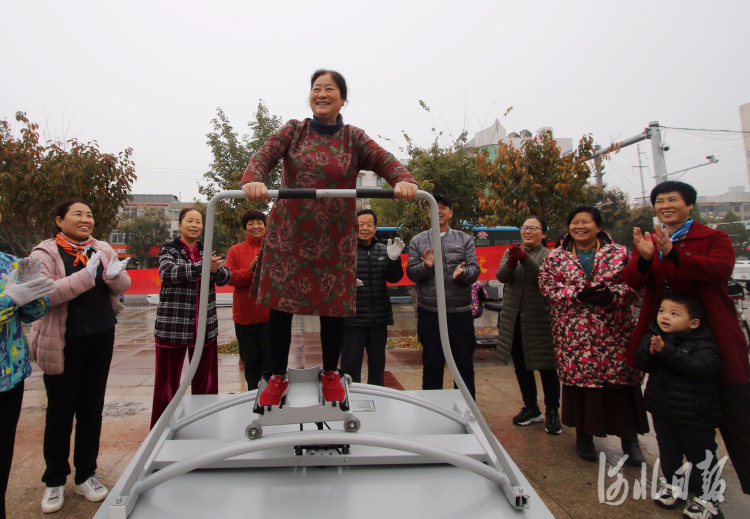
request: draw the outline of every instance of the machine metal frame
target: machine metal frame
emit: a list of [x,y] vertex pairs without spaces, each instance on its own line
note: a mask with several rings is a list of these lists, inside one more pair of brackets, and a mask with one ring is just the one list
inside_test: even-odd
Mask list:
[[[529,496],[522,486],[516,469],[491,431],[462,379],[452,355],[448,338],[443,271],[443,252],[440,246],[434,248],[434,264],[438,306],[439,328],[446,363],[464,401],[455,401],[453,409],[446,409],[418,395],[377,386],[346,383],[347,394],[369,395],[404,402],[438,414],[459,424],[479,449],[461,448],[400,437],[392,435],[356,431],[354,427],[345,427],[345,431],[305,431],[253,436],[246,431],[250,439],[218,446],[162,466],[158,464],[158,453],[179,430],[197,421],[229,408],[253,401],[257,398],[258,390],[232,396],[188,414],[176,412],[197,370],[204,347],[209,283],[202,284],[199,299],[199,324],[193,358],[176,394],[158,421],[126,473],[121,490],[112,500],[109,511],[111,519],[126,519],[134,509],[140,495],[173,478],[194,470],[203,468],[300,466],[300,456],[291,454],[270,461],[242,457],[258,452],[290,447],[325,448],[341,444],[372,447],[384,450],[358,455],[316,457],[314,465],[394,464],[393,451],[412,454],[397,460],[397,464],[424,464],[445,463],[466,469],[499,485],[514,509],[529,509]],[[360,188],[348,190],[284,189],[268,191],[267,198],[394,198],[393,190]],[[216,206],[222,199],[246,197],[244,191],[224,191],[214,196],[207,206],[204,251],[212,251]],[[432,242],[440,243],[437,203],[431,194],[419,190],[416,199],[426,201],[430,207]],[[304,421],[346,420],[344,410],[337,409],[338,415],[324,416],[320,419],[307,417]],[[255,414],[255,423],[290,423]],[[210,262],[203,261],[202,276],[206,280],[210,274]],[[326,409],[329,415],[334,409]]]

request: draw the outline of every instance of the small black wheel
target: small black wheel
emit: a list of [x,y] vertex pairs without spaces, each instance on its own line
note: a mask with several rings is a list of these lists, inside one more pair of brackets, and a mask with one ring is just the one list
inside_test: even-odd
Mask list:
[[344,422],[344,430],[347,432],[354,433],[358,431],[361,427],[361,423],[359,419],[355,417],[350,417],[352,418],[347,418]]
[[262,435],[262,429],[259,425],[251,424],[245,428],[245,435],[251,440],[259,439]]

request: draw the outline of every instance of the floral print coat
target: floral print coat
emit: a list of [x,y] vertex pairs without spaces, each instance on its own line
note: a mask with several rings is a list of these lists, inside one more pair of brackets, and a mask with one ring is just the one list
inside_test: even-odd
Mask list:
[[[622,273],[629,260],[629,252],[626,247],[614,244],[608,234],[603,232],[598,235],[601,246],[595,256],[591,281],[587,280],[584,270],[578,258],[571,250],[572,238],[567,236],[560,247],[550,252],[546,257],[539,271],[539,290],[549,299],[553,340],[560,378],[563,384],[580,387],[598,388],[606,385],[633,385],[642,383],[643,373],[626,366],[626,354],[636,321],[634,306],[639,294],[624,282]],[[609,306],[594,306],[579,301],[577,296],[584,287],[597,284],[606,284],[615,297]]]
[[[4,294],[6,282],[0,278],[0,392],[9,391],[31,375],[32,369],[29,360],[29,348],[27,340],[22,329],[21,323],[28,323],[38,320],[50,310],[50,302],[47,296],[19,307],[12,299]],[[0,252],[0,274],[9,275],[11,271],[18,268],[18,258]]]
[[[254,277],[251,295],[257,290],[256,302],[260,306],[296,314],[346,317],[356,314],[356,273],[357,221],[355,217],[355,199],[324,198],[307,200],[291,199],[276,200],[269,216],[268,230],[257,268],[261,274]],[[370,170],[387,180],[392,186],[401,181],[416,183],[406,168],[358,128],[344,124],[332,135],[319,134],[307,120],[291,120],[270,137],[252,158],[241,180],[241,185],[250,182],[264,182],[272,168],[283,159],[280,188],[355,189],[359,170]]]

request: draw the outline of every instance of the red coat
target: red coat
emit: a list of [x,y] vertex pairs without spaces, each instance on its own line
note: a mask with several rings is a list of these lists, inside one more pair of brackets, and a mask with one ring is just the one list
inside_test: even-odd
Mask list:
[[233,300],[233,322],[244,325],[267,322],[270,310],[257,305],[255,299],[250,297],[250,291],[253,279],[253,272],[250,268],[250,264],[258,256],[264,239],[248,238],[246,241],[230,248],[225,266],[231,271],[231,279],[228,284],[234,287]]
[[643,276],[638,268],[639,251],[635,250],[631,261],[624,271],[625,281],[636,290],[645,287],[643,303],[636,328],[627,356],[628,364],[637,368],[632,354],[651,322],[655,320],[664,292],[665,275],[671,291],[692,293],[700,297],[706,309],[708,325],[714,334],[719,348],[721,365],[717,378],[719,385],[739,384],[747,382],[750,377],[750,365],[748,361],[748,347],[739,325],[736,308],[727,291],[727,284],[734,269],[735,255],[731,240],[725,232],[713,229],[694,221],[688,234],[680,241],[673,245],[680,255],[677,268],[672,261],[660,259],[657,248],[648,272]]

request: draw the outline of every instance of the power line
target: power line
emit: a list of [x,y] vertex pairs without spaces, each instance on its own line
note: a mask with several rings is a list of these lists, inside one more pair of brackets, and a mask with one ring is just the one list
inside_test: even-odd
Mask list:
[[712,132],[727,133],[731,133],[750,134],[750,131],[737,130],[715,129],[703,129],[695,128],[673,127],[659,125],[660,128],[673,129],[677,130],[690,131],[697,132],[695,131],[704,132]]

